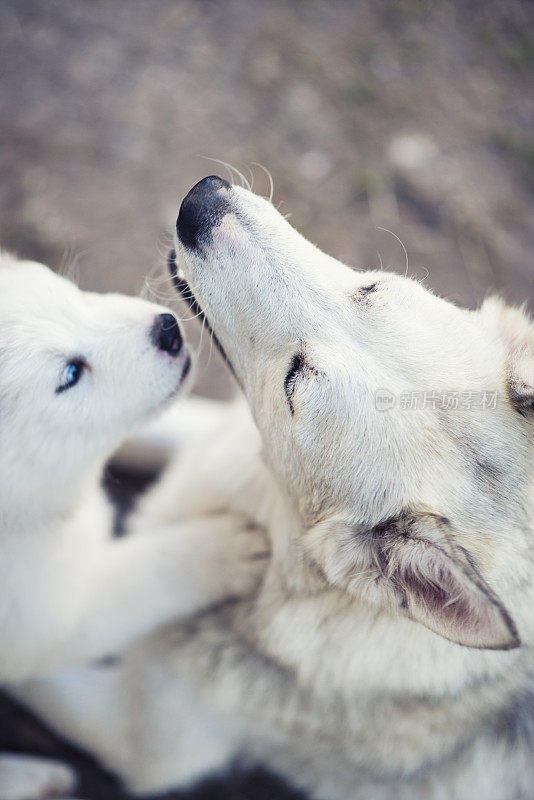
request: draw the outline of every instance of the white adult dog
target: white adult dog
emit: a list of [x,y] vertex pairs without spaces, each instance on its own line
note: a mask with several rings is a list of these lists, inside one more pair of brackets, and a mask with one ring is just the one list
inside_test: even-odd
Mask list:
[[[5,254],[0,255],[0,636],[0,682],[13,685],[69,665],[120,652],[137,638],[177,615],[189,614],[223,597],[251,589],[257,540],[235,517],[221,516],[216,520],[198,519],[184,526],[151,528],[147,535],[113,539],[112,509],[100,486],[103,462],[128,433],[178,394],[191,368],[191,359],[175,317],[165,309],[137,299],[84,292],[40,264],[19,261]],[[0,800],[34,800],[70,789],[73,774],[60,765],[37,759],[0,755]]]
[[259,434],[242,408],[214,411],[214,432],[186,453],[144,504],[134,525],[176,520],[223,509],[237,509],[267,526],[273,554],[258,596],[208,612],[184,625],[174,625],[133,650],[118,669],[72,673],[33,693],[34,706],[58,727],[97,754],[140,792],[187,784],[240,754],[270,764],[320,800],[516,800],[534,797],[534,701],[532,646],[534,642],[534,328],[526,314],[490,299],[479,311],[466,311],[436,297],[412,280],[381,272],[357,272],[326,256],[296,233],[268,202],[212,176],[192,189],[179,211],[177,250],[183,273],[175,283],[198,312],[201,306],[246,396]]

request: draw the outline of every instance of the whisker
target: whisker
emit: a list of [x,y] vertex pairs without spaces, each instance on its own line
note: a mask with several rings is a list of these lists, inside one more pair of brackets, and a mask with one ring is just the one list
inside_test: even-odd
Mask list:
[[232,173],[235,173],[239,178],[242,186],[250,191],[251,189],[250,183],[248,182],[243,173],[234,166],[222,160],[217,158],[200,155],[200,158],[211,161],[215,163],[218,163],[225,167],[229,172],[231,182],[235,182]]
[[203,312],[201,311],[196,314],[192,316],[186,317],[178,317],[178,319],[182,322],[188,322],[198,318],[198,317],[203,316]]
[[265,166],[258,162],[252,162],[253,165],[257,166],[264,171],[268,178],[269,182],[270,191],[269,192],[269,202],[272,202],[273,197],[274,193],[274,183],[273,178],[271,173]]
[[423,268],[427,271],[426,272],[425,276],[417,281],[420,283],[424,283],[429,276],[430,272],[428,268],[426,267]]
[[253,191],[254,183],[254,177],[255,179],[254,173],[250,166],[247,166],[247,168],[250,174],[251,178],[250,185],[249,183],[250,188],[249,191]]
[[88,254],[89,250],[82,250],[76,251],[74,244],[71,244],[65,248],[57,273],[67,278],[73,283],[78,284],[80,277],[80,261]]
[[380,271],[383,272],[383,263],[381,255],[379,251],[377,249],[377,254],[379,261],[380,267]]
[[390,230],[380,226],[376,226],[376,230],[377,229],[381,230],[390,234],[399,242],[404,252],[406,263],[406,267],[404,277],[407,277],[408,272],[409,268],[409,262],[407,250],[404,244],[400,238],[394,232]]

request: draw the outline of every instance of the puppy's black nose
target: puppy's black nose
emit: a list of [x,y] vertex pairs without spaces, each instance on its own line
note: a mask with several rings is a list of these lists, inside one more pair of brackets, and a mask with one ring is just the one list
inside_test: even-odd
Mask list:
[[181,243],[187,248],[193,250],[199,247],[202,242],[208,243],[212,229],[230,209],[230,204],[228,198],[228,190],[232,187],[229,183],[217,176],[208,176],[197,183],[190,191],[182,202],[177,221],[177,232]]
[[172,314],[164,313],[156,316],[151,332],[151,338],[155,346],[160,350],[174,356],[178,355],[182,347],[183,341],[180,329],[176,319]]

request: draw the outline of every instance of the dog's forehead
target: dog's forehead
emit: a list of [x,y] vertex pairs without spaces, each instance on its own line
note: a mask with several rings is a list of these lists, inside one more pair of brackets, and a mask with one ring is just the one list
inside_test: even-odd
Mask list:
[[77,288],[42,265],[30,262],[1,261],[0,267],[0,360],[5,364],[6,360],[11,363],[19,361],[21,352],[28,359],[42,360],[46,353],[63,352],[75,346],[76,332],[79,327],[76,321],[83,317],[83,295]]
[[29,318],[33,314],[40,316],[40,311],[45,310],[49,318],[53,309],[64,311],[71,308],[75,314],[76,306],[80,304],[81,294],[77,288],[69,281],[57,275],[43,265],[33,262],[0,261],[0,318],[4,320],[13,317],[17,319]]
[[34,288],[47,290],[55,285],[62,282],[61,278],[53,273],[49,268],[37,262],[29,261],[20,261],[2,258],[0,261],[0,284],[4,291],[15,291],[21,294],[26,291],[30,291]]

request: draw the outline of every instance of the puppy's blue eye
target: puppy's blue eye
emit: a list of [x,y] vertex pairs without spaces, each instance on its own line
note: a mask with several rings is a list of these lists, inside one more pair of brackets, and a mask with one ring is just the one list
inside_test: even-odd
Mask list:
[[77,359],[68,363],[65,367],[62,373],[60,383],[56,389],[56,393],[61,393],[71,388],[77,384],[82,376],[85,366],[84,361]]

